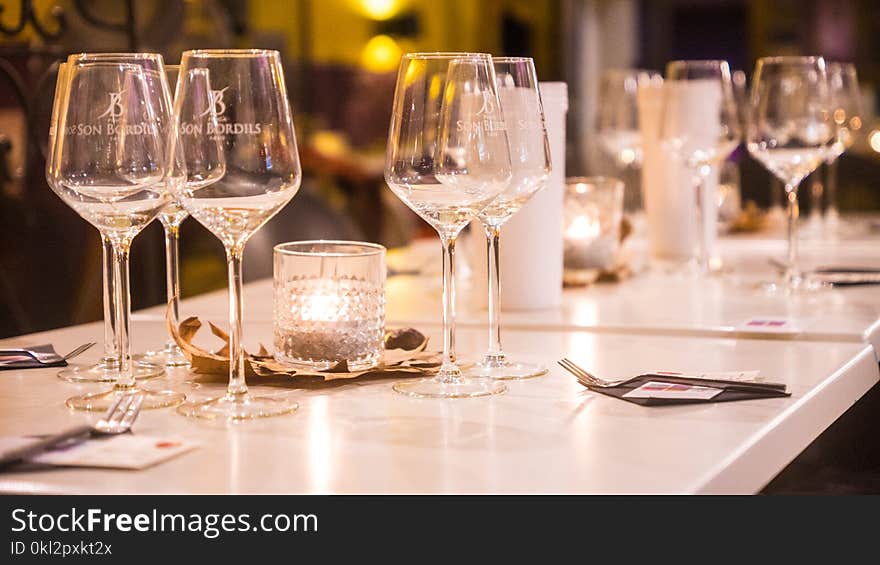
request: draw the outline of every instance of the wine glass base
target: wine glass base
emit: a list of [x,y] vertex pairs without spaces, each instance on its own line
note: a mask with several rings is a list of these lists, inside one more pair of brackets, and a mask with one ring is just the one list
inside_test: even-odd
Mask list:
[[114,388],[106,391],[86,394],[69,398],[65,403],[68,408],[75,410],[104,412],[111,406],[119,395],[143,394],[144,398],[141,409],[156,409],[176,406],[185,400],[185,394],[167,390],[150,390],[134,386],[125,388]]
[[134,356],[133,359],[155,365],[173,368],[189,366],[189,362],[181,349],[175,344],[171,343],[166,345],[163,349],[153,350],[148,351],[141,355]]
[[533,378],[542,376],[548,373],[547,368],[537,364],[513,361],[507,359],[503,357],[499,359],[487,357],[477,363],[463,366],[462,370],[464,377],[483,378],[487,378],[499,380],[517,380]]
[[792,279],[794,280],[766,281],[759,284],[759,288],[768,294],[797,295],[809,294],[830,289],[831,285],[820,281],[812,280],[805,278]]
[[[116,361],[105,359],[94,365],[88,366],[78,365],[70,366],[58,372],[58,378],[65,381],[76,383],[91,383],[116,382],[121,377]],[[132,361],[132,372],[135,380],[145,380],[159,377],[164,374],[164,368],[159,365],[142,360]]]
[[228,394],[223,396],[203,401],[185,403],[177,408],[177,412],[185,416],[202,419],[236,421],[263,418],[284,415],[296,411],[299,407],[297,403],[284,397],[269,397],[253,396],[246,394],[236,396]]
[[507,386],[503,383],[493,379],[464,377],[448,378],[433,377],[422,379],[396,382],[393,386],[393,390],[404,395],[419,398],[470,398],[494,395],[506,392]]

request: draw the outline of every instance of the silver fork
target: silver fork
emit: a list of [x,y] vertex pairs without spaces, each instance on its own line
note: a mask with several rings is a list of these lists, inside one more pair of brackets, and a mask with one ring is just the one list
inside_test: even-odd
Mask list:
[[[61,361],[66,361],[75,358],[96,344],[96,342],[88,342],[77,347],[73,350],[63,356],[51,353],[40,352],[24,348],[4,349],[0,349],[4,354],[17,353],[25,353],[32,356],[42,363],[49,363]],[[10,362],[3,362],[2,364],[12,363]]]
[[8,451],[0,455],[0,469],[28,459],[69,441],[78,439],[83,440],[93,437],[116,435],[128,432],[140,412],[144,397],[141,393],[130,394],[122,393],[117,395],[116,399],[107,411],[95,425],[85,425],[74,427],[57,434],[46,437],[19,448]]
[[608,381],[595,376],[579,366],[575,363],[567,358],[563,358],[559,363],[562,367],[574,375],[580,383],[586,386],[603,387],[614,387],[626,382],[631,379],[624,379],[613,381]]

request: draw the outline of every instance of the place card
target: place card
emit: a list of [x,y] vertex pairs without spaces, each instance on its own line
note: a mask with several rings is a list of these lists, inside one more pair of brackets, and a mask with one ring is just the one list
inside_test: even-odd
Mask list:
[[623,395],[624,398],[642,398],[665,399],[681,400],[685,399],[690,400],[710,400],[722,392],[722,389],[703,386],[691,385],[676,383],[650,381]]
[[652,373],[661,376],[670,376],[696,379],[715,380],[749,383],[759,383],[763,381],[759,370],[744,370],[742,371],[708,372],[694,373],[690,374],[671,371],[656,371]]
[[[168,460],[199,447],[200,443],[175,437],[161,437],[126,433],[114,436],[91,439],[46,452],[31,458],[28,462],[60,466],[93,467],[137,470],[147,468]],[[0,453],[23,446],[33,441],[33,438],[16,437],[12,438],[0,438]]]
[[803,323],[799,320],[790,318],[769,316],[761,316],[747,319],[736,326],[736,330],[740,332],[751,333],[766,333],[789,334],[803,333]]

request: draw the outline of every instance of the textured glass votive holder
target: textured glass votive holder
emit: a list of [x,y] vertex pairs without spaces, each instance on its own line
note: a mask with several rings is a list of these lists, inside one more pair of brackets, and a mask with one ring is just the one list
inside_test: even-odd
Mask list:
[[274,249],[274,347],[276,360],[282,363],[323,371],[346,360],[349,370],[362,370],[375,366],[381,358],[385,328],[385,247],[376,244],[356,242],[319,240],[279,244]]
[[622,181],[609,177],[575,177],[566,179],[564,222],[564,281],[568,284],[584,284],[590,282],[602,271],[612,268],[616,261],[620,243],[620,228],[623,216],[624,198],[624,185]]

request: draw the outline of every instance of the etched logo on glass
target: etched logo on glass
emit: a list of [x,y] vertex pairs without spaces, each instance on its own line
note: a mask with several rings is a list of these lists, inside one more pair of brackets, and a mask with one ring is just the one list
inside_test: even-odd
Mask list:
[[198,123],[181,123],[181,133],[185,135],[200,135],[205,134],[213,136],[240,135],[253,135],[262,133],[262,124],[256,123],[229,122],[225,115],[228,108],[224,97],[229,88],[228,86],[218,90],[211,90],[211,105],[197,117],[205,117],[213,112],[217,119],[217,126],[210,122],[205,125]]
[[[83,123],[68,125],[66,129],[69,135],[86,136],[101,135],[114,136],[118,134],[133,135],[154,135],[158,130],[157,124],[144,121],[137,123],[116,124],[125,114],[125,108],[123,104],[123,95],[128,91],[122,90],[115,92],[110,92],[108,103],[105,110],[95,118],[96,123]],[[50,129],[50,134],[54,134],[54,125]]]

